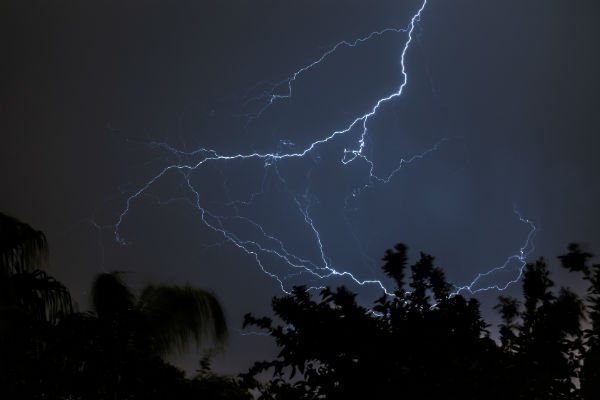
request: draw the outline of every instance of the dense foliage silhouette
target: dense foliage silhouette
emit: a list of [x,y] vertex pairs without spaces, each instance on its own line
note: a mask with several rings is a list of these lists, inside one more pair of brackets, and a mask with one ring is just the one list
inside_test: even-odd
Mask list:
[[[577,245],[570,245],[568,254],[560,257],[562,266],[581,274],[589,284],[586,300],[565,288],[555,291],[544,259],[526,266],[522,282],[523,302],[501,296],[497,309],[502,317],[499,342],[492,339],[488,324],[481,318],[478,300],[452,295],[442,270],[434,265],[434,258],[423,253],[409,271],[410,279],[406,282],[407,248],[400,244],[385,255],[383,270],[396,284],[395,297],[383,296],[368,309],[358,304],[353,293],[344,288],[322,290],[319,296],[313,296],[303,287],[295,288],[291,295],[273,299],[273,310],[280,323],[275,325],[271,318],[256,318],[248,313],[243,324],[264,329],[275,339],[280,351],[276,360],[258,362],[244,375],[245,385],[260,392],[260,399],[310,399],[387,398],[500,399],[598,399],[598,348],[600,321],[600,265],[589,265],[590,254],[581,252]],[[257,379],[266,374],[272,375],[271,380]],[[582,323],[589,323],[590,327],[584,329]]]
[[522,296],[518,299],[500,296],[496,308],[502,321],[496,330],[483,320],[478,300],[451,294],[452,288],[432,256],[421,253],[415,264],[408,266],[407,247],[399,243],[383,257],[383,271],[395,284],[394,296],[383,295],[368,307],[358,303],[355,294],[343,287],[314,293],[297,286],[290,295],[274,298],[272,305],[276,320],[245,315],[244,325],[266,330],[280,348],[275,360],[260,361],[238,378],[213,374],[208,357],[200,361],[199,373],[191,379],[161,357],[185,349],[188,344],[208,341],[221,345],[227,333],[222,307],[211,293],[193,287],[150,285],[137,294],[126,285],[120,272],[99,274],[92,285],[92,312],[76,312],[67,288],[40,269],[47,262],[48,250],[44,234],[9,216],[0,213],[0,397],[10,399],[191,399],[246,400],[258,396],[261,400],[396,398],[490,399],[564,399],[587,400],[600,398],[600,264],[592,264],[592,255],[573,243],[559,260],[562,267],[579,276],[584,287],[581,296],[566,288],[555,288],[544,258],[526,266],[522,280]]

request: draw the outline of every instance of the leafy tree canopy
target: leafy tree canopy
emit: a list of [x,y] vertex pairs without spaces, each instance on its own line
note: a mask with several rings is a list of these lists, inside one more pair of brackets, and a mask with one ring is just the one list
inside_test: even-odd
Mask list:
[[[493,339],[481,315],[478,300],[451,294],[451,286],[431,255],[424,254],[408,268],[407,246],[400,244],[385,254],[383,270],[396,283],[395,296],[382,296],[368,309],[355,301],[356,295],[344,288],[322,290],[318,295],[313,295],[304,287],[297,287],[290,295],[273,299],[272,308],[279,322],[275,324],[271,318],[257,318],[250,314],[246,315],[244,325],[266,330],[276,341],[280,351],[274,360],[257,362],[244,377],[245,385],[259,391],[262,399],[339,399],[372,397],[470,399],[596,399],[598,395],[598,355],[600,266],[588,264],[592,256],[571,244],[567,254],[559,258],[564,267],[583,276],[590,284],[586,300],[566,288],[554,290],[546,262],[542,259],[525,266],[522,284],[523,301],[501,296],[497,308],[502,318],[499,341]],[[582,329],[582,323],[587,319],[591,321],[591,329]],[[273,377],[266,381],[258,378],[269,373]]]

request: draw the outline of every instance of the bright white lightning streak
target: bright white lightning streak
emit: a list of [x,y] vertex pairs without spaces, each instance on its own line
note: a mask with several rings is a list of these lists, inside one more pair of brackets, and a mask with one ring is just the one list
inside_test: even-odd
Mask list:
[[[283,282],[286,278],[278,275],[268,270],[261,256],[269,256],[277,258],[299,273],[306,273],[319,280],[336,276],[348,278],[359,285],[377,285],[386,293],[391,295],[380,280],[360,280],[348,271],[340,271],[332,266],[326,254],[319,231],[309,213],[310,203],[302,203],[295,195],[293,198],[304,221],[313,233],[314,239],[319,248],[322,266],[290,253],[281,240],[268,233],[257,223],[248,218],[240,216],[228,217],[215,215],[202,206],[200,194],[189,178],[192,172],[211,162],[240,161],[251,159],[264,160],[264,166],[277,168],[275,163],[288,159],[298,159],[304,157],[316,148],[350,132],[356,127],[362,127],[355,149],[343,149],[341,163],[346,165],[358,159],[369,164],[369,183],[355,189],[352,194],[354,197],[373,183],[389,183],[393,177],[403,166],[426,156],[437,149],[446,139],[442,139],[432,148],[406,159],[401,159],[396,169],[386,176],[380,177],[374,174],[375,164],[363,152],[368,131],[368,121],[375,116],[382,105],[401,96],[408,81],[405,63],[406,54],[413,40],[414,29],[429,1],[423,0],[420,7],[413,15],[408,26],[403,29],[389,28],[375,32],[351,42],[342,40],[311,63],[299,69],[286,79],[271,85],[271,90],[254,99],[267,99],[267,103],[252,119],[258,118],[276,101],[291,97],[293,85],[303,73],[317,66],[341,47],[354,47],[375,37],[390,32],[407,34],[407,39],[402,49],[400,60],[401,83],[397,90],[377,101],[367,113],[356,117],[344,128],[336,130],[313,142],[301,151],[291,152],[279,151],[272,153],[256,153],[221,154],[215,150],[202,148],[189,152],[180,150],[164,143],[151,143],[152,146],[161,147],[182,159],[184,155],[200,157],[199,161],[192,163],[181,162],[167,166],[127,198],[125,206],[114,226],[114,234],[118,243],[126,243],[120,232],[120,228],[134,201],[140,197],[155,183],[171,172],[180,172],[189,191],[193,194],[194,204],[200,214],[200,219],[204,225],[253,258],[264,273],[278,282],[282,291],[288,293]],[[516,259],[524,263],[536,227],[530,222],[520,217],[522,222],[528,223],[532,228],[525,245],[520,249],[520,253],[509,257],[504,265],[478,275],[469,285],[457,288],[457,293],[467,290],[473,293],[494,288],[503,291],[512,281],[503,287],[497,286],[479,289],[473,289],[480,279],[506,267],[512,260]],[[259,231],[263,239],[274,245],[266,246],[254,240],[244,240],[225,227],[224,221],[235,218],[244,221]],[[275,94],[274,90],[284,85],[288,90],[283,94]]]
[[[292,95],[292,87],[294,82],[305,72],[311,69],[319,64],[342,47],[354,47],[368,41],[374,37],[382,35],[386,33],[406,33],[409,29],[395,28],[387,28],[380,31],[375,31],[364,37],[356,39],[352,42],[344,41],[339,42],[323,54],[317,59],[311,63],[301,68],[284,80],[270,84],[272,90],[265,92],[260,96],[250,99],[249,101],[261,100],[267,98],[268,100],[264,106],[254,115],[250,116],[250,120],[258,119],[266,110],[278,100],[283,99],[289,99]],[[273,94],[274,90],[284,85],[287,89],[287,93],[283,94]],[[404,59],[404,53],[409,46],[407,42],[402,55],[402,63]],[[420,18],[420,14],[426,4],[426,0],[418,13],[418,18]],[[411,24],[411,35],[414,24]],[[402,65],[402,71],[404,71],[404,65]],[[406,74],[403,75],[406,81]],[[401,86],[400,92],[403,90]]]
[[[463,286],[457,286],[455,292],[451,295],[456,295],[466,291],[472,294],[492,290],[505,291],[510,285],[520,281],[527,263],[527,258],[535,249],[533,242],[537,229],[534,223],[530,220],[522,216],[515,207],[514,212],[522,223],[530,227],[529,232],[525,241],[517,253],[508,257],[503,264],[486,272],[477,274],[475,278],[468,284]],[[503,285],[494,284],[477,288],[481,280],[497,272],[505,271],[511,263],[518,263],[518,272],[517,276]]]

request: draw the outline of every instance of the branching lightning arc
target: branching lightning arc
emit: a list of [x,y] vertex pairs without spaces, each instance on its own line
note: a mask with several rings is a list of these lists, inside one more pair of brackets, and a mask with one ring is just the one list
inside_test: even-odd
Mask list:
[[[220,163],[243,163],[252,160],[262,162],[265,171],[270,170],[285,188],[286,178],[279,173],[279,166],[287,162],[313,156],[316,150],[329,145],[344,137],[356,137],[352,146],[343,147],[340,162],[344,167],[357,162],[366,165],[367,174],[348,195],[346,204],[371,186],[389,184],[401,169],[428,156],[445,143],[448,139],[442,139],[426,150],[412,156],[400,159],[396,168],[382,175],[376,173],[375,163],[366,152],[369,122],[375,117],[384,104],[392,102],[402,96],[408,81],[405,59],[414,40],[415,30],[429,1],[423,0],[405,27],[379,30],[352,41],[341,41],[330,48],[313,61],[300,68],[283,80],[269,84],[264,92],[250,100],[263,104],[258,111],[249,116],[248,123],[258,120],[275,104],[292,98],[293,90],[307,72],[317,68],[342,48],[352,49],[388,34],[403,35],[404,39],[400,54],[400,84],[388,94],[378,99],[366,113],[350,118],[344,127],[329,132],[296,152],[292,142],[281,141],[275,152],[256,152],[225,154],[213,149],[201,148],[191,151],[180,150],[166,143],[152,143],[173,155],[178,162],[169,164],[148,180],[129,196],[114,226],[114,235],[118,243],[127,244],[122,232],[122,226],[133,206],[154,185],[168,175],[178,172],[190,197],[186,199],[193,204],[203,225],[221,238],[221,242],[231,245],[249,256],[266,276],[274,280],[284,292],[288,292],[290,288],[286,281],[291,276],[305,276],[307,282],[318,282],[313,288],[324,287],[331,278],[347,280],[352,284],[378,287],[386,293],[391,294],[382,281],[375,279],[362,279],[336,265],[329,256],[320,231],[311,211],[314,199],[309,190],[299,193],[288,190],[290,203],[294,206],[318,253],[318,262],[291,250],[284,240],[268,230],[254,219],[239,213],[232,215],[221,215],[211,210],[203,201],[203,188],[192,179],[194,174],[209,165]],[[535,225],[515,211],[518,219],[530,229],[523,244],[516,253],[508,257],[503,265],[478,274],[470,283],[456,287],[455,293],[505,289],[511,284],[519,280],[528,256],[533,250],[533,241],[536,231]],[[499,284],[484,285],[485,279],[502,270],[509,270],[515,272],[509,281]],[[252,203],[255,197],[261,193],[260,189],[243,200],[235,200],[225,205],[233,207]],[[231,227],[232,222],[252,231],[254,236],[250,238]],[[282,273],[270,265],[275,260],[286,267],[286,272]]]

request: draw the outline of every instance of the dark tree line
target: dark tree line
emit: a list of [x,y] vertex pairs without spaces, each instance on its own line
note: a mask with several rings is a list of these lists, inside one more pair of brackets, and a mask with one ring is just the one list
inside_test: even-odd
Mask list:
[[[526,266],[522,283],[523,301],[501,296],[496,307],[502,317],[499,343],[492,339],[488,325],[481,316],[478,300],[450,295],[451,287],[440,268],[435,266],[433,257],[423,254],[415,264],[407,268],[407,248],[403,245],[398,245],[384,257],[383,271],[396,283],[395,297],[383,296],[368,309],[358,304],[353,293],[344,288],[322,290],[317,300],[303,287],[295,288],[292,295],[273,299],[273,309],[281,324],[275,324],[269,319],[246,315],[245,324],[266,330],[275,339],[280,351],[276,360],[259,362],[244,376],[245,384],[259,391],[261,399],[335,399],[368,398],[499,399],[547,400],[554,399],[600,399],[600,264],[590,265],[591,254],[585,253],[576,245],[570,245],[566,255],[559,257],[562,266],[575,273],[579,273],[588,284],[584,299],[564,287],[554,291],[546,263],[543,259]],[[272,378],[266,382],[256,377],[271,373]]]
[[189,378],[161,357],[185,348],[188,343],[211,339],[221,344],[227,333],[222,309],[214,296],[203,290],[186,286],[149,286],[136,295],[116,272],[98,275],[92,286],[92,312],[77,312],[66,287],[40,269],[47,261],[47,243],[44,234],[15,219],[0,213],[0,399],[197,399],[246,400],[258,396],[261,400],[397,398],[494,399],[600,399],[600,265],[591,263],[592,255],[571,244],[559,263],[585,283],[586,293],[581,296],[567,289],[555,287],[543,258],[526,266],[522,281],[522,297],[517,299],[500,296],[496,309],[502,318],[497,338],[492,337],[490,326],[481,316],[478,300],[451,294],[452,288],[432,257],[423,253],[415,264],[408,266],[407,248],[400,244],[385,253],[383,271],[396,285],[394,296],[384,295],[367,308],[357,303],[355,294],[343,287],[312,294],[304,287],[295,287],[291,295],[274,298],[272,305],[277,321],[246,315],[244,325],[266,330],[280,348],[275,360],[256,362],[248,372],[233,378],[212,373],[208,359],[202,359],[197,376]]

